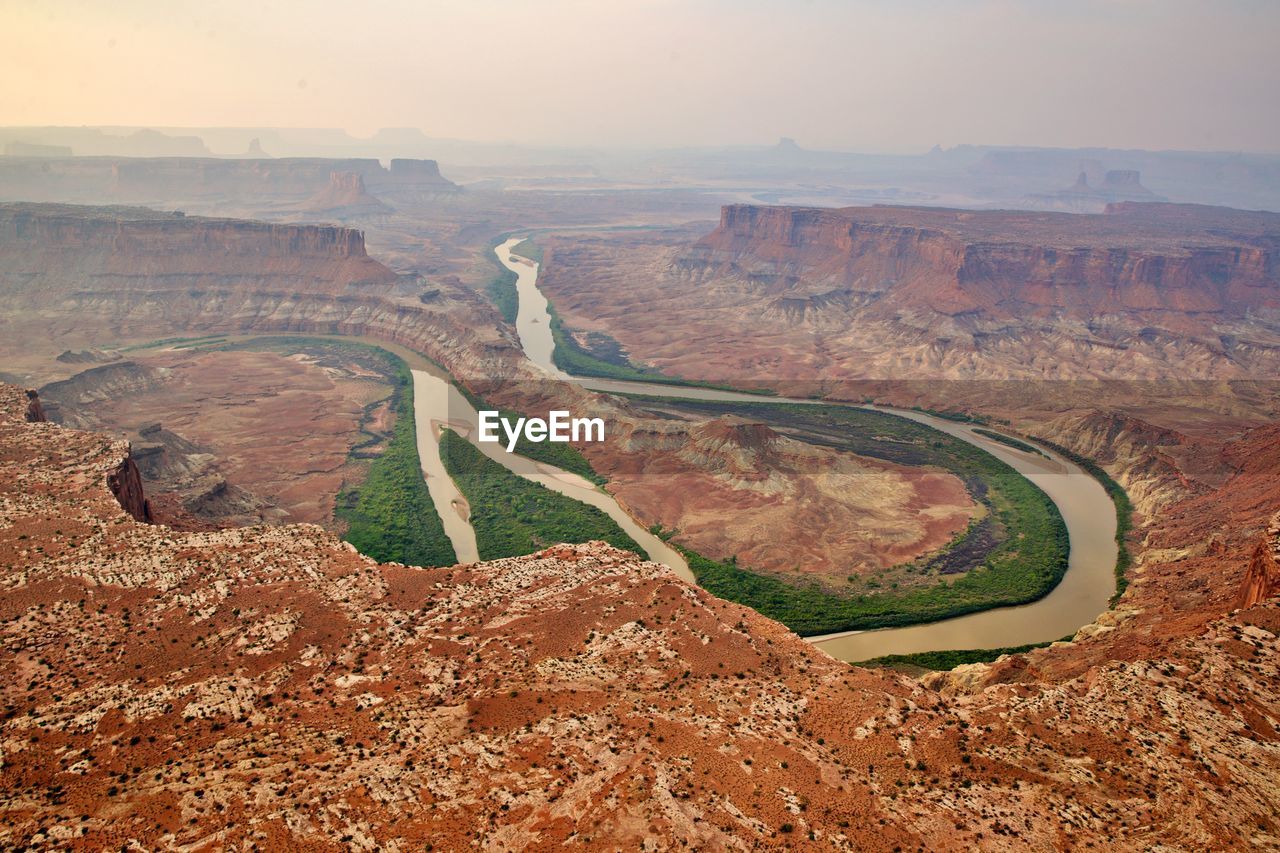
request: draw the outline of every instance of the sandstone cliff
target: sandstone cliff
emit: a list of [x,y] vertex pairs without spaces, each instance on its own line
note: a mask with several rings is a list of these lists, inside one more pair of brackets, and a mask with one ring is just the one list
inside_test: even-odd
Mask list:
[[[701,241],[693,254],[714,264],[766,262],[803,277],[798,289],[837,282],[893,301],[891,309],[926,308],[954,316],[972,313],[995,319],[1057,316],[1087,321],[1108,313],[1135,313],[1150,317],[1167,312],[1190,318],[1206,315],[1234,320],[1258,312],[1280,315],[1280,215],[1276,214],[1187,210],[1190,206],[1121,204],[1101,216],[952,211],[920,208],[812,209],[735,205],[724,208],[719,228]],[[1228,231],[1217,230],[1223,219]]]
[[829,209],[729,205],[724,208],[719,226],[689,246],[654,235],[569,236],[547,241],[541,281],[567,325],[576,330],[607,332],[636,360],[688,378],[755,383],[865,379],[1113,378],[1117,379],[1270,377],[1280,372],[1280,215],[1187,205],[1118,203],[1095,215],[893,207]]
[[107,485],[124,510],[137,521],[146,522],[153,521],[152,511],[148,501],[144,494],[141,478],[138,468],[131,456],[126,456],[115,468],[107,473],[106,478]]
[[1270,598],[1280,591],[1280,516],[1279,515],[1259,541],[1250,560],[1244,581],[1241,587],[1238,605],[1242,608],[1251,607]]

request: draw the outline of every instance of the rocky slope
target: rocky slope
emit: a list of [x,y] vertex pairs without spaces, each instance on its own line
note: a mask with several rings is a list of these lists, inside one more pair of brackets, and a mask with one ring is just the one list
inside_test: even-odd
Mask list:
[[[62,424],[128,436],[149,495],[171,497],[187,515],[218,526],[306,521],[334,528],[335,499],[342,489],[363,479],[367,465],[349,456],[356,444],[370,445],[362,453],[376,456],[387,419],[391,380],[363,366],[358,358],[290,356],[275,352],[170,350],[149,353],[82,371],[70,379],[45,385],[40,392],[50,419]],[[161,515],[171,524],[167,501],[160,499]]]
[[724,208],[719,227],[692,245],[670,244],[648,235],[570,238],[550,241],[541,282],[569,327],[612,334],[635,358],[688,377],[763,383],[793,379],[908,378],[1122,378],[1274,376],[1280,366],[1280,215],[1186,205],[1119,203],[1096,215],[885,207],[825,209],[732,205]]
[[[127,461],[126,444],[29,420],[32,400],[18,388],[0,385],[0,640],[11,663],[0,675],[5,718],[0,733],[0,838],[11,847],[327,846],[366,849],[573,846],[861,849],[1055,849],[1102,844],[1119,849],[1265,847],[1280,843],[1279,658],[1280,613],[1273,600],[1164,642],[1147,658],[1093,665],[1069,680],[1028,679],[968,694],[840,664],[751,611],[713,599],[657,566],[601,545],[562,546],[531,557],[435,570],[376,564],[310,525],[184,533],[135,521],[107,485]],[[1093,639],[1048,652],[1071,656]]]

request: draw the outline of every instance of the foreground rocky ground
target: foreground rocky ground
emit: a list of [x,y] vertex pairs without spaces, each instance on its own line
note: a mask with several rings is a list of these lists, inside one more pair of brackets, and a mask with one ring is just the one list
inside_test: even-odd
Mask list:
[[1263,535],[1243,562],[1220,563],[1219,578],[1234,600],[1218,618],[1178,624],[1157,645],[1119,650],[1133,616],[1082,631],[1077,642],[1041,653],[1041,670],[1073,665],[1070,675],[1037,677],[1021,658],[933,679],[935,685],[838,663],[752,611],[712,598],[658,566],[601,545],[562,546],[525,558],[431,570],[373,563],[315,525],[183,533],[142,522],[148,512],[125,443],[40,422],[39,402],[14,386],[0,386],[0,636],[4,645],[0,841],[5,847],[422,848],[628,847],[922,849],[1123,847],[1234,848],[1280,846],[1280,678],[1277,671],[1276,530]]

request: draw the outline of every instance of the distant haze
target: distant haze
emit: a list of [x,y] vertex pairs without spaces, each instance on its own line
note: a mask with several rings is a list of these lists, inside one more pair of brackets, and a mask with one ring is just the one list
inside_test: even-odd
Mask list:
[[435,137],[551,144],[650,146],[768,143],[786,135],[811,148],[906,151],[964,143],[1279,151],[1280,4],[1266,0],[1026,0],[810,0],[540,0],[459,0],[455,2],[269,2],[0,0],[0,125],[92,125],[341,127],[362,135],[381,127],[416,127]]

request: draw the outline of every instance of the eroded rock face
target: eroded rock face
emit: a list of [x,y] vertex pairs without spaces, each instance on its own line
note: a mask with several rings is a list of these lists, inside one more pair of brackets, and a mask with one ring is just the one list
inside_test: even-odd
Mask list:
[[475,292],[448,278],[432,280],[433,299],[421,300],[426,285],[414,276],[399,276],[366,254],[362,232],[346,227],[269,224],[255,221],[182,216],[144,209],[17,204],[0,206],[0,358],[33,367],[47,366],[70,344],[150,340],[185,334],[290,331],[374,336],[405,345],[451,365],[461,375],[505,376],[519,359],[518,343],[510,332],[495,328],[493,309]]
[[[1007,681],[945,695],[906,678],[838,663],[769,620],[689,586],[663,568],[598,543],[560,546],[526,557],[439,570],[377,564],[311,524],[187,533],[136,522],[119,504],[104,479],[126,456],[124,443],[25,419],[30,400],[22,390],[0,384],[0,641],[4,647],[0,842],[7,846],[170,847],[216,842],[219,846],[492,847],[783,847],[799,849],[1150,847],[1245,848],[1276,843],[1280,739],[1280,610],[1272,600],[1188,634],[1166,636],[1150,658],[1103,662],[1060,682],[1028,677],[1025,661]],[[1078,654],[1086,639],[1041,655]]]
[[546,249],[541,282],[569,327],[611,334],[633,358],[688,378],[778,385],[789,380],[909,379],[1271,377],[1280,369],[1280,215],[1199,206],[1124,202],[1095,215],[893,207],[825,209],[732,205],[724,207],[719,227],[693,244],[673,243],[651,235],[559,238]]
[[332,172],[328,185],[306,202],[305,207],[308,211],[342,216],[355,215],[369,215],[389,212],[391,208],[380,200],[369,193],[360,174],[353,172]]
[[1251,558],[1240,592],[1238,604],[1242,608],[1249,608],[1274,596],[1280,589],[1280,515],[1278,515],[1264,535],[1260,538]]

